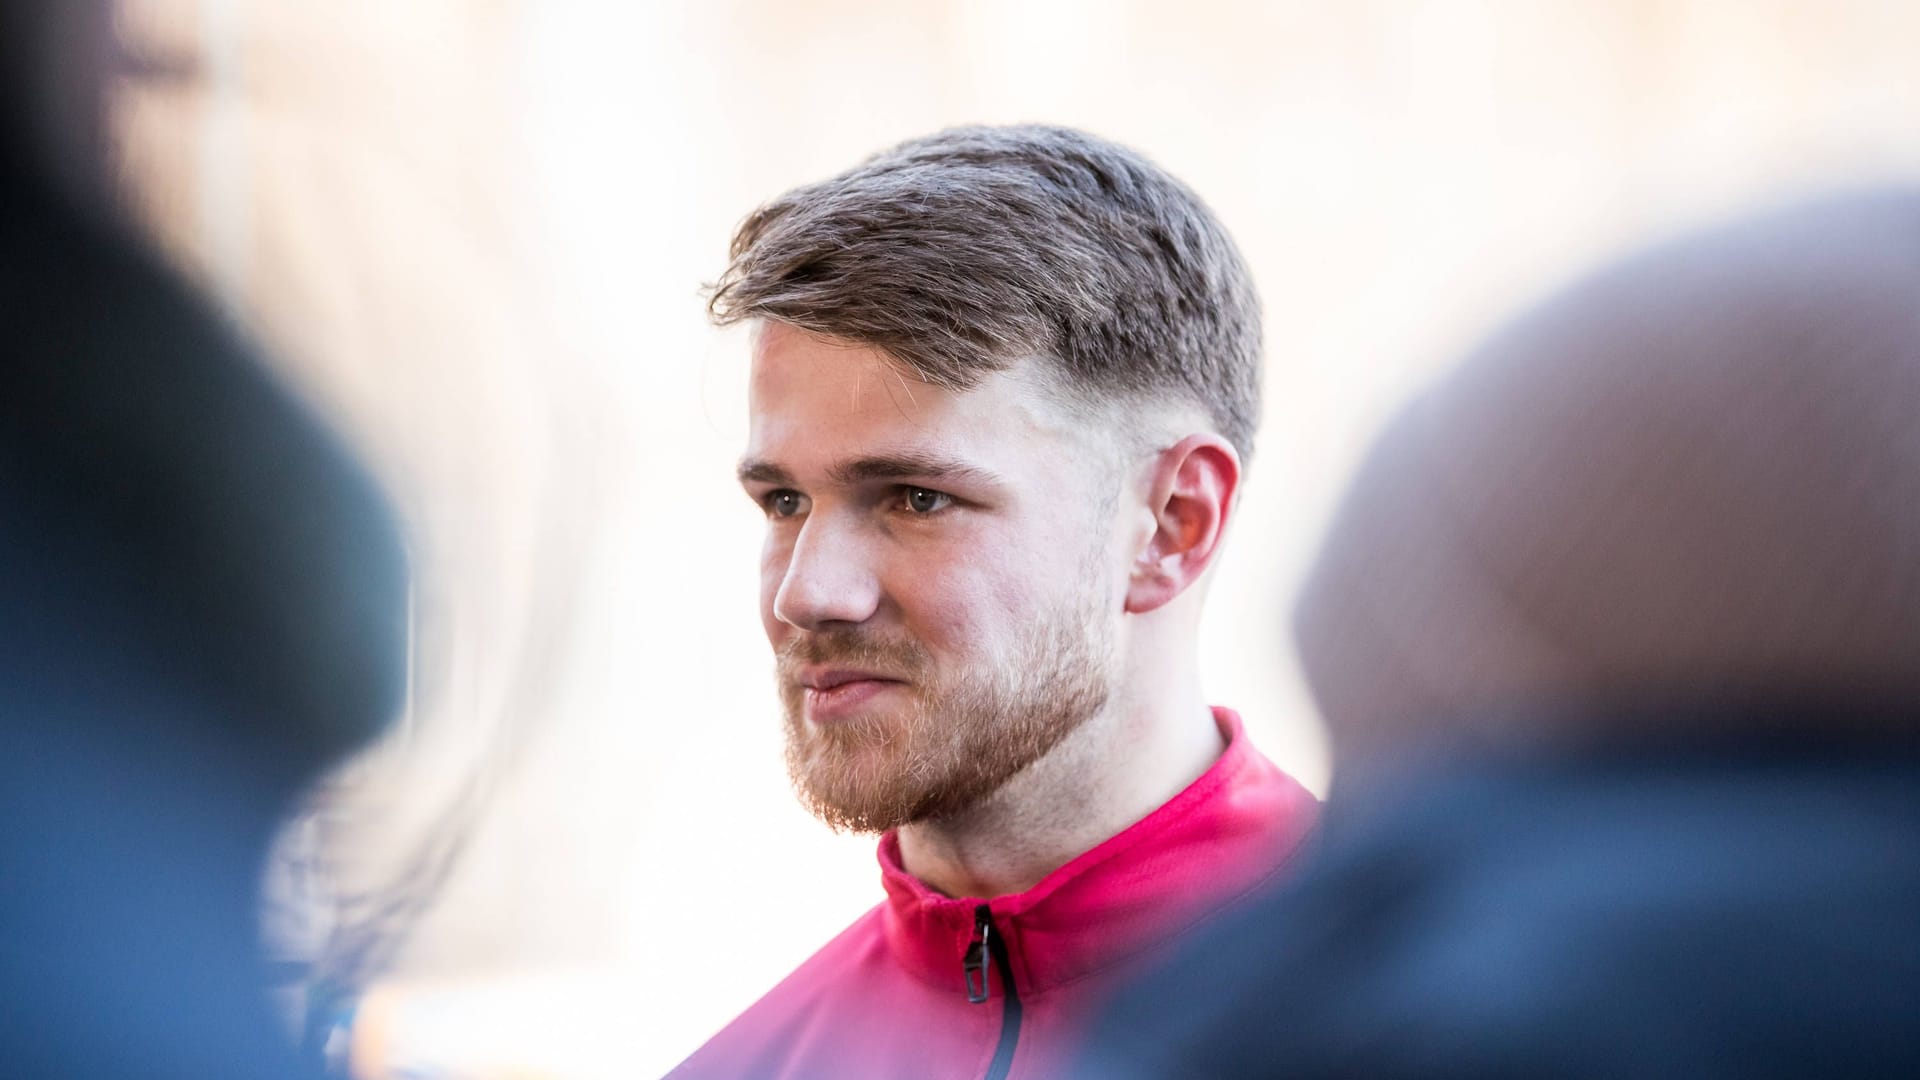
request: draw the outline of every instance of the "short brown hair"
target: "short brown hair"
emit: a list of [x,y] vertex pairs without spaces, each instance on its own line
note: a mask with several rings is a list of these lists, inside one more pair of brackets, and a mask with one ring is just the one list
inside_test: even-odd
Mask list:
[[1030,355],[1051,366],[1068,390],[1093,401],[1170,397],[1198,404],[1244,457],[1249,456],[1259,411],[1261,331],[1257,296],[1242,258],[1221,226],[1195,193],[1140,155],[1090,134],[1056,126],[958,127],[898,145],[833,178],[792,190],[752,212],[733,237],[730,264],[710,293],[709,311],[719,325],[762,318],[880,349],[928,382],[960,391]]

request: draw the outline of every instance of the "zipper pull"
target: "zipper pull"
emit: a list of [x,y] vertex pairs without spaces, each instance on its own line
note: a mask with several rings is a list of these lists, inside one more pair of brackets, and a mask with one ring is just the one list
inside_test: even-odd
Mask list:
[[992,928],[990,909],[986,904],[976,907],[974,935],[967,948],[963,965],[969,1003],[978,1004],[986,1002],[989,997],[990,936]]

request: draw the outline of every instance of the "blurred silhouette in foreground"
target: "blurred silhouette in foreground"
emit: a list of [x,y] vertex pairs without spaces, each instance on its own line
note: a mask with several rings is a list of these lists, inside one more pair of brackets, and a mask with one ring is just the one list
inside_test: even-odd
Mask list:
[[308,413],[263,372],[221,320],[115,223],[98,179],[99,121],[109,43],[105,5],[45,1],[0,9],[0,419],[0,928],[0,1069],[7,1077],[280,1078],[306,1075],[269,1008],[257,939],[260,868],[277,821],[309,779],[378,732],[396,712],[404,685],[405,571],[399,536],[373,484]]
[[1811,203],[1683,238],[1608,267],[1531,310],[1402,412],[1375,445],[1336,517],[1294,614],[1298,646],[1334,743],[1337,774],[1321,847],[1304,877],[1220,925],[1210,939],[1121,1000],[1107,1018],[1089,1076],[1920,1076],[1920,191],[1887,191]]

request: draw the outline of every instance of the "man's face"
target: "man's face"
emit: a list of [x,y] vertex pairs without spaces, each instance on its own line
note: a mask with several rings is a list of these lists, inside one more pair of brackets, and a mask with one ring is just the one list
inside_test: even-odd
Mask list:
[[879,352],[768,323],[755,345],[750,392],[751,431],[740,480],[768,517],[761,572],[761,615],[773,650],[786,717],[788,765],[803,802],[835,828],[874,832],[962,811],[990,795],[1105,705],[1113,682],[1115,638],[1127,570],[1114,542],[1118,482],[1108,438],[1051,401],[1022,366],[989,377],[971,391],[957,394],[917,380]]

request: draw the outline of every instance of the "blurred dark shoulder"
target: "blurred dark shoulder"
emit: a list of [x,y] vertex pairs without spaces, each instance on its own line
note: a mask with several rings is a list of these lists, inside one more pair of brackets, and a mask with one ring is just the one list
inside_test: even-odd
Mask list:
[[1110,1077],[1895,1076],[1920,1075],[1920,825],[1920,749],[1904,739],[1807,735],[1600,745],[1552,755],[1515,754],[1373,777],[1364,790],[1330,800],[1317,857],[1301,879],[1247,906],[1155,977],[1140,982],[1106,1019],[1085,1076]]
[[[0,170],[0,504],[11,557],[0,573],[14,619],[33,610],[99,645],[146,655],[171,678],[205,681],[248,706],[248,735],[281,744],[308,771],[365,741],[393,716],[404,681],[405,561],[400,534],[375,483],[316,416],[265,369],[239,333],[111,214],[60,193],[26,169]],[[8,643],[14,649],[63,643],[36,668],[15,651],[17,666],[49,676],[76,639],[43,631]]]
[[271,837],[308,782],[380,732],[399,712],[406,680],[407,571],[401,534],[376,484],[313,412],[271,375],[239,333],[98,202],[77,196],[12,154],[0,154],[0,865],[6,866],[0,906],[9,957],[0,970],[0,1056],[8,1076],[132,1076],[202,1080],[318,1076],[318,1066],[295,1060],[290,1025],[272,1015],[259,939],[260,874]]

